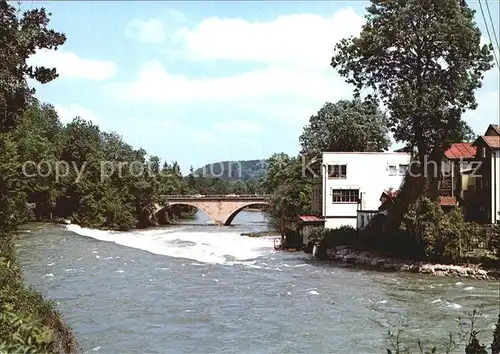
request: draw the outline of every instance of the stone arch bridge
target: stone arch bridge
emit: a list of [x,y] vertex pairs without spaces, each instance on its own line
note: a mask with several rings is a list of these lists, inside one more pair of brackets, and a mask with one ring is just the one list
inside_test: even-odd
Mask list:
[[188,205],[196,208],[202,211],[208,215],[212,221],[219,225],[230,225],[237,214],[244,209],[251,206],[262,205],[269,205],[269,195],[240,195],[231,194],[227,195],[171,195],[165,196],[166,200],[166,205],[156,205],[155,213],[157,213],[165,208],[177,205]]

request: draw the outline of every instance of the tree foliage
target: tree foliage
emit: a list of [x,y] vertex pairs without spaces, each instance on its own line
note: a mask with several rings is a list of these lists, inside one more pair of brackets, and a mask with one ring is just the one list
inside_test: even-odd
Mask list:
[[369,102],[363,102],[359,100],[347,101],[349,100],[342,100],[335,103],[327,103],[319,110],[317,114],[310,117],[309,124],[305,126],[302,134],[299,139],[302,148],[301,153],[310,157],[315,157],[320,156],[324,152],[337,151],[352,152],[356,151],[360,152],[371,151],[384,151],[388,149],[390,145],[390,140],[388,134],[387,120],[377,106]]
[[[19,224],[27,220],[29,213],[26,203],[30,197],[47,201],[47,196],[54,193],[47,180],[35,179],[29,180],[25,179],[21,167],[26,159],[42,158],[52,162],[56,154],[57,135],[51,136],[57,120],[47,112],[45,121],[36,119],[36,113],[28,108],[36,103],[34,92],[27,84],[27,78],[43,83],[51,81],[58,76],[54,68],[32,67],[27,64],[27,59],[38,50],[56,49],[65,42],[65,35],[48,28],[49,14],[43,9],[34,9],[21,13],[4,0],[0,0],[0,113],[0,184],[0,351],[12,353],[52,353],[61,351],[69,353],[76,351],[75,342],[70,330],[62,322],[57,312],[38,294],[25,287],[14,258],[11,236]],[[50,111],[50,107],[43,107],[44,110]]]
[[297,225],[297,215],[304,213],[310,213],[311,197],[312,194],[310,182],[304,174],[302,160],[300,157],[290,157],[283,153],[273,154],[269,160],[268,174],[262,185],[265,193],[271,194],[270,207],[267,209],[266,214],[271,225],[276,228],[280,228],[280,221],[283,220],[285,229],[294,229]]
[[28,66],[27,59],[38,50],[51,50],[56,49],[66,41],[65,35],[48,28],[50,14],[43,8],[29,10],[20,15],[16,8],[9,4],[4,0],[0,0],[0,113],[0,132],[5,133],[16,125],[21,113],[32,99],[35,90],[28,87],[26,78],[33,79],[41,83],[46,83],[55,79],[57,74],[54,68]]
[[390,127],[396,141],[406,142],[416,147],[421,162],[424,155],[440,156],[460,127],[462,113],[467,109],[475,109],[477,105],[474,91],[481,86],[482,74],[492,67],[491,46],[480,45],[481,33],[474,21],[474,11],[455,0],[372,0],[367,10],[366,23],[358,37],[345,38],[337,44],[331,65],[355,87],[355,95],[360,96],[362,89],[376,89],[375,94],[367,97],[377,102],[381,101],[388,109]]

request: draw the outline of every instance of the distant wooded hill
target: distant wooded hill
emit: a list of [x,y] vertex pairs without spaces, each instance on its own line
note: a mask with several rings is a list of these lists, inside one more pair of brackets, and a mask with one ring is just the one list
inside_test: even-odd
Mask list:
[[223,180],[250,180],[259,179],[267,174],[268,166],[268,160],[242,160],[238,161],[225,161],[208,164],[194,171],[194,176],[217,177]]

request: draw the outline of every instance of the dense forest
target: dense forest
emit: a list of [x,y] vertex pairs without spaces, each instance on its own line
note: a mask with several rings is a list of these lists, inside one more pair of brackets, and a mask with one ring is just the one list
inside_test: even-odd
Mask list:
[[194,171],[194,176],[216,177],[225,180],[240,180],[245,181],[254,180],[262,180],[267,174],[269,159],[263,159],[261,160],[248,160],[228,161],[224,161],[208,164]]
[[65,125],[60,122],[57,113],[51,105],[39,103],[35,100],[27,107],[19,123],[12,132],[13,139],[18,142],[17,151],[19,160],[24,162],[21,166],[23,180],[22,189],[35,217],[51,217],[69,218],[79,225],[100,228],[124,230],[137,227],[144,227],[170,222],[177,217],[189,216],[194,211],[188,207],[177,206],[170,210],[166,209],[166,215],[155,215],[155,204],[164,204],[165,195],[178,194],[222,194],[235,193],[240,194],[261,192],[260,180],[256,179],[241,180],[237,179],[231,180],[191,173],[187,176],[183,176],[177,163],[162,162],[158,156],[147,157],[146,150],[134,148],[125,142],[117,133],[102,132],[97,125],[77,117],[70,123]]

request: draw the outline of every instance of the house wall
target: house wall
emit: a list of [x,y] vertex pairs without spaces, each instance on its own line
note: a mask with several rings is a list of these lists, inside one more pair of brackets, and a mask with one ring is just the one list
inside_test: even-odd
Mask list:
[[[389,152],[375,153],[351,153],[329,152],[323,154],[323,169],[322,173],[323,181],[323,197],[322,214],[325,219],[325,227],[332,228],[348,225],[356,228],[358,224],[357,215],[359,210],[377,210],[380,205],[380,196],[382,191],[390,188],[399,189],[405,173],[405,167],[410,163],[410,154]],[[336,177],[332,174],[328,175],[329,166],[345,166],[345,176]],[[353,199],[354,194],[358,196],[360,201]]]
[[[491,223],[492,207],[492,177],[493,173],[492,168],[492,162],[495,161],[492,157],[491,150],[485,147],[483,143],[479,143],[477,147],[476,161],[480,163],[480,166],[475,173],[475,177],[476,193],[474,193],[474,197],[469,204],[468,213],[470,216],[470,220],[483,224],[487,224]],[[486,148],[484,154],[483,153],[483,148]]]
[[497,220],[499,220],[500,204],[500,150],[496,150],[491,152],[491,165],[490,171],[491,175],[490,179],[491,193],[491,197],[490,206],[491,204],[490,213],[490,223],[496,223]]
[[357,223],[356,227],[359,229],[363,229],[366,225],[367,226],[371,218],[379,212],[377,211],[357,211]]
[[[462,193],[468,190],[469,182],[468,175],[463,173],[475,167],[473,159],[466,160],[454,159],[456,160],[451,160],[445,157],[444,157],[442,161],[442,178],[440,186],[440,194],[444,196],[447,195],[451,196],[455,196],[463,198],[466,193]],[[449,183],[449,190],[444,183]]]
[[311,208],[313,213],[315,214],[322,215],[322,184],[320,179],[319,181],[317,181],[313,182],[312,189],[312,193]]

